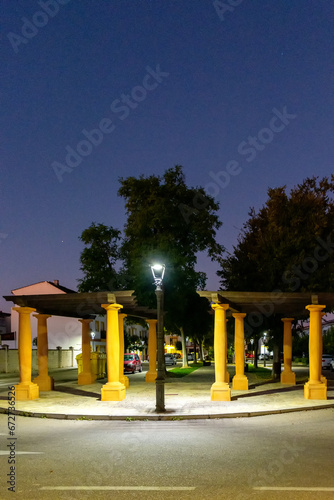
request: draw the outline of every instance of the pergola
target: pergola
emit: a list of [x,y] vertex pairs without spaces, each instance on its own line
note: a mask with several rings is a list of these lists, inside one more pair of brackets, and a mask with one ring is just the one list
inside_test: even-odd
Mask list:
[[[138,306],[133,290],[86,293],[49,294],[41,295],[12,295],[3,297],[8,301],[14,302],[16,310],[19,314],[19,352],[20,382],[16,387],[16,400],[35,399],[39,397],[39,390],[53,390],[53,381],[48,372],[48,354],[47,319],[53,315],[78,318],[82,325],[82,352],[83,370],[78,377],[78,383],[82,385],[94,383],[95,377],[91,370],[90,355],[90,331],[89,324],[96,315],[107,313],[107,328],[106,345],[108,382],[101,388],[101,401],[119,401],[124,400],[129,381],[123,374],[124,333],[123,320],[128,315],[144,318],[149,325],[149,370],[146,375],[146,382],[154,382],[156,378],[156,335],[157,317],[156,310]],[[325,309],[334,310],[334,293],[309,293],[255,292],[201,291],[199,295],[208,299],[214,311],[215,381],[211,388],[211,401],[231,401],[231,395],[227,365],[227,343],[226,326],[227,316],[232,316],[235,321],[235,356],[236,372],[232,382],[232,390],[248,390],[248,380],[244,373],[244,339],[245,317],[248,327],[259,326],[263,316],[269,317],[273,314],[282,314],[284,327],[284,370],[281,374],[281,383],[295,385],[295,375],[292,369],[292,338],[291,325],[295,318],[310,318],[310,338],[309,343],[310,377],[304,388],[304,397],[308,399],[327,399],[327,380],[321,375],[322,339],[321,319]],[[38,357],[39,375],[32,382],[31,377],[32,354],[30,316],[34,312],[38,322]]]
[[215,381],[211,388],[211,401],[231,401],[231,391],[229,387],[229,375],[227,371],[227,337],[226,328],[227,314],[233,317],[235,321],[235,356],[236,372],[232,382],[232,388],[236,390],[248,390],[248,380],[244,373],[244,324],[247,316],[247,328],[260,327],[264,316],[269,317],[274,314],[283,314],[284,331],[283,344],[284,368],[280,380],[282,384],[295,385],[296,381],[295,374],[292,370],[292,320],[310,317],[309,342],[309,380],[304,387],[304,398],[309,399],[327,399],[327,380],[322,375],[322,316],[325,309],[329,311],[334,309],[334,293],[284,293],[280,291],[268,292],[257,292],[201,291],[199,295],[208,299],[215,313],[214,338],[215,366]]
[[[138,306],[133,290],[83,293],[47,294],[39,295],[12,295],[3,297],[8,301],[14,302],[15,308],[19,315],[19,342],[18,346],[19,356],[20,382],[16,387],[16,400],[22,400],[35,399],[39,397],[39,390],[46,391],[53,390],[54,384],[48,372],[48,344],[47,319],[53,316],[76,317],[82,324],[82,371],[78,376],[78,384],[83,385],[94,383],[96,377],[92,372],[90,360],[90,346],[91,338],[89,325],[96,315],[107,314],[107,326],[106,345],[108,382],[101,388],[101,401],[119,401],[125,398],[125,391],[129,384],[128,377],[124,376],[123,370],[124,364],[124,331],[123,320],[128,315],[144,318],[149,325],[149,370],[146,375],[146,381],[153,382],[156,377],[156,331],[157,317],[156,310]],[[32,355],[30,314],[34,312],[38,322],[37,331],[37,345],[39,374],[32,382],[31,377]]]

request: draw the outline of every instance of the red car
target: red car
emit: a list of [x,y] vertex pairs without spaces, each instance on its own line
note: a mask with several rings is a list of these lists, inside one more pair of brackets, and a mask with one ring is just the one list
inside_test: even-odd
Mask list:
[[137,371],[142,372],[142,366],[141,361],[138,355],[134,353],[125,353],[124,356],[124,373],[129,372],[134,373]]

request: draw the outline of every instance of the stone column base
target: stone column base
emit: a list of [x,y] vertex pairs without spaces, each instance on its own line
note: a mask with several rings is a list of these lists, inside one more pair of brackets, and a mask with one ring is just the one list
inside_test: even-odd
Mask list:
[[37,384],[30,382],[32,383],[18,383],[20,384],[14,386],[15,388],[15,400],[19,401],[23,401],[37,399],[39,398],[39,388]]
[[228,384],[223,382],[215,382],[211,387],[211,401],[230,401],[231,399],[231,391]]
[[124,385],[119,382],[112,382],[105,384],[101,389],[101,401],[121,401],[125,399],[126,395],[126,390]]
[[304,399],[321,400],[327,400],[327,388],[325,384],[321,383],[307,382],[304,386]]
[[81,372],[78,376],[78,385],[88,385],[94,383],[96,379],[96,375],[93,374],[89,372]]
[[123,376],[120,377],[120,383],[124,385],[126,387],[124,388],[129,388],[129,379],[128,377],[123,375]]
[[232,386],[233,390],[248,390],[248,380],[246,376],[244,375],[235,375],[232,380]]
[[145,378],[145,382],[155,382],[157,376],[157,372],[155,371],[151,371],[153,372],[148,371],[146,374]]
[[295,373],[291,371],[286,371],[284,369],[280,376],[280,382],[283,384],[296,385],[296,377]]
[[43,376],[39,375],[33,379],[33,383],[37,384],[39,388],[40,391],[50,391],[54,390],[54,380],[52,377],[48,376]]

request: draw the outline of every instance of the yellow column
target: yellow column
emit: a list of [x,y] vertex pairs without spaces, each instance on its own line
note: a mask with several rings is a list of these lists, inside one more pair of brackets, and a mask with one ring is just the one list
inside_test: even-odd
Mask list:
[[127,388],[129,387],[129,379],[128,377],[124,375],[124,318],[128,315],[124,314],[118,314],[119,322],[119,340],[120,346],[119,367],[119,379],[122,384]]
[[31,325],[30,320],[30,314],[37,310],[29,307],[14,307],[13,310],[17,311],[19,315],[19,332],[18,349],[19,361],[20,381],[19,385],[15,385],[15,399],[23,401],[37,399],[39,396],[39,386],[31,381],[32,353]]
[[226,311],[230,306],[227,304],[213,304],[212,307],[215,311],[214,338],[214,348],[215,370],[215,381],[211,388],[211,401],[231,401],[231,391],[229,387],[226,375],[227,369],[227,352]]
[[235,318],[235,359],[236,373],[232,381],[232,388],[235,390],[248,390],[248,380],[244,373],[245,354],[244,341],[244,319],[246,315],[245,313],[235,313],[231,315]]
[[[227,360],[227,354],[228,350],[227,345],[227,327],[228,319],[226,319],[226,331],[225,340],[226,358]],[[226,363],[226,369],[225,378],[225,382],[230,383],[230,375],[227,369],[227,361]]]
[[145,377],[145,382],[155,382],[157,375],[157,370],[156,366],[157,360],[157,319],[147,320],[149,327],[148,349],[149,361],[149,369]]
[[119,330],[118,312],[123,306],[116,304],[105,304],[101,306],[107,311],[107,328],[106,341],[107,363],[107,369],[108,381],[101,389],[101,401],[120,401],[126,398],[126,389],[124,384],[119,381],[119,361],[120,353]]
[[327,379],[326,377],[322,375],[322,362],[323,344],[322,323],[322,318],[325,314],[326,313],[321,313],[319,318],[320,324],[319,329],[320,327],[319,346],[319,347],[321,355],[319,359],[320,373],[320,379],[327,387]]
[[309,345],[309,380],[304,387],[304,395],[305,399],[327,400],[327,388],[325,383],[321,382],[321,359],[322,357],[320,336],[322,335],[320,324],[321,316],[321,310],[325,308],[325,305],[309,305],[305,307],[310,311]]
[[85,385],[94,383],[96,379],[96,375],[92,373],[90,356],[91,358],[91,340],[90,327],[91,319],[81,319],[78,321],[82,323],[82,372],[78,376],[78,385]]
[[284,323],[283,350],[284,362],[284,370],[281,372],[280,381],[283,385],[284,384],[296,385],[296,376],[292,369],[292,322],[294,318],[282,318],[282,322]]
[[34,383],[38,384],[40,391],[50,391],[54,389],[54,379],[48,375],[48,343],[47,320],[52,316],[45,314],[37,314],[33,315],[37,320],[37,343],[38,363],[38,367],[39,373],[37,377],[33,379]]

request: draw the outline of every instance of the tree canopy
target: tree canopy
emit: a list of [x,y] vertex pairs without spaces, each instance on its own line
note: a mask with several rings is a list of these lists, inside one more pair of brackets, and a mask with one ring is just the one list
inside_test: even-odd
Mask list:
[[125,226],[125,238],[122,250],[128,275],[133,278],[136,292],[139,301],[146,305],[154,305],[155,301],[150,265],[158,260],[166,265],[165,286],[167,304],[171,296],[174,304],[188,291],[194,291],[205,286],[206,277],[204,273],[195,271],[197,252],[206,251],[212,260],[219,260],[224,248],[216,242],[216,232],[221,225],[217,213],[219,206],[201,187],[191,188],[186,185],[184,174],[180,165],[167,170],[162,177],[153,175],[146,177],[120,179],[119,195],[126,199],[127,222]]
[[264,206],[256,213],[254,209],[250,209],[248,221],[244,224],[242,232],[232,254],[222,261],[222,268],[218,273],[222,279],[222,287],[229,290],[250,291],[272,291],[276,289],[287,292],[308,291],[334,291],[334,257],[333,253],[334,227],[334,204],[333,200],[334,184],[334,175],[331,179],[325,178],[319,180],[315,177],[306,179],[291,190],[290,194],[286,194],[286,186],[268,190],[268,198]]
[[[168,329],[182,336],[184,353],[183,359],[186,364],[184,326],[191,338],[189,314],[195,324],[199,319],[200,311],[196,305],[196,290],[205,288],[206,273],[196,271],[197,252],[206,251],[211,260],[220,260],[224,248],[216,240],[216,233],[221,224],[217,214],[220,205],[200,187],[187,187],[181,165],[167,170],[162,177],[154,175],[147,177],[120,179],[119,195],[126,199],[127,221],[125,228],[125,240],[122,248],[127,274],[133,279],[133,283],[139,303],[156,308],[156,302],[150,265],[156,262],[164,263],[166,267],[164,282],[165,294],[165,324]],[[201,306],[202,315],[207,316],[209,311]],[[201,325],[207,325],[207,319],[201,318]],[[200,334],[194,331],[194,338]],[[188,310],[191,303],[194,307]]]
[[[308,178],[296,186],[288,194],[285,186],[268,190],[268,198],[263,207],[257,212],[252,208],[232,254],[222,260],[221,268],[218,274],[221,278],[222,288],[232,291],[261,291],[302,292],[306,291],[319,292],[330,292],[334,290],[334,204],[333,200],[334,184],[334,176],[330,179]],[[273,314],[269,317],[263,316],[263,322],[256,326],[248,324],[246,316],[245,332],[257,339],[265,330],[275,346],[274,351],[278,354],[281,347],[283,329],[280,315]]]
[[120,252],[121,232],[117,229],[93,222],[90,227],[84,230],[79,238],[86,246],[82,252],[80,258],[81,265],[80,269],[84,274],[84,278],[78,280],[79,284],[78,288],[79,292],[90,292],[97,291],[116,290],[122,288],[121,273],[117,271],[115,267],[120,259]]
[[198,252],[206,252],[211,259],[219,261],[224,249],[216,240],[216,232],[222,224],[217,214],[220,205],[200,187],[188,187],[181,166],[176,166],[165,171],[163,176],[152,175],[120,179],[119,195],[124,198],[127,216],[124,240],[121,239],[121,231],[101,224],[92,223],[90,227],[82,232],[80,239],[86,246],[81,254],[80,260],[84,278],[79,281],[79,291],[84,292],[130,288],[134,289],[139,305],[156,308],[155,290],[150,266],[156,262],[164,263],[166,267],[164,283],[165,293],[165,326],[171,331],[185,337],[184,327],[188,336],[201,341],[210,325],[211,321],[206,300],[200,299],[195,290],[205,288],[206,274],[195,269]]

